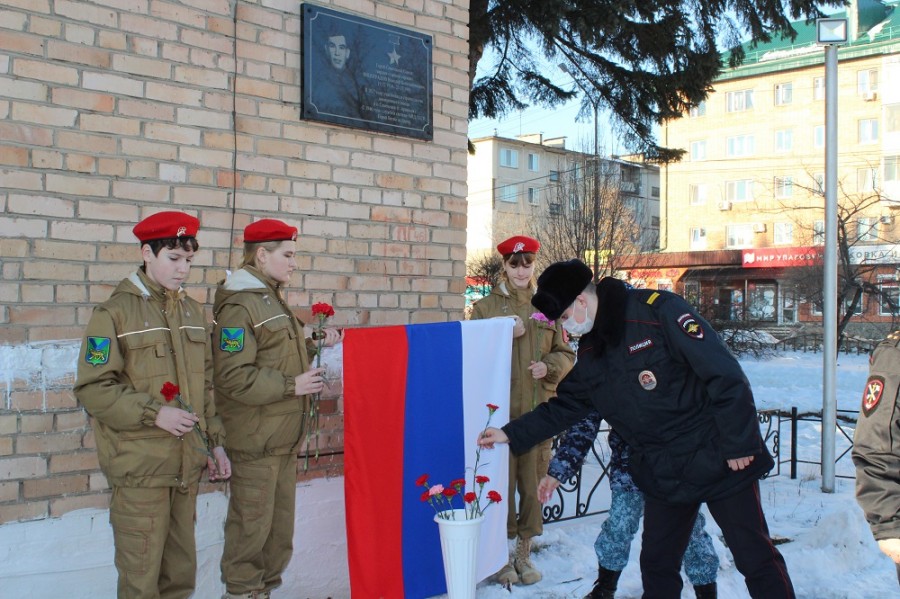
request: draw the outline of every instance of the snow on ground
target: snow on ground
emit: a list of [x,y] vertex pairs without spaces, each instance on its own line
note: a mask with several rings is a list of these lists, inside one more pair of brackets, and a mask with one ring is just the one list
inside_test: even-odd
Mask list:
[[[760,481],[763,505],[773,537],[787,539],[779,547],[786,560],[798,597],[804,599],[883,599],[900,596],[893,563],[878,550],[855,499],[852,479],[836,479],[834,493],[823,493],[819,465],[799,464],[797,479],[790,479],[788,466],[784,463],[781,475]],[[531,586],[514,586],[510,592],[495,584],[484,582],[479,585],[477,599],[581,598],[592,588],[597,566],[593,543],[605,514],[547,525],[542,536],[536,539],[535,565],[545,574],[541,582]],[[769,359],[742,358],[741,362],[752,384],[758,408],[788,410],[795,405],[801,413],[820,411],[822,404],[822,354],[786,352]],[[836,376],[837,410],[857,410],[868,371],[867,355],[839,355]],[[743,599],[749,597],[741,575],[735,569],[729,551],[721,541],[721,533],[707,512],[707,530],[713,535],[721,563],[718,582],[720,599]],[[618,599],[641,597],[641,586],[639,566],[640,531],[632,545],[631,559],[620,580]],[[816,422],[802,423],[797,433],[803,459],[818,460],[821,427]],[[782,460],[789,457],[790,425],[786,421],[781,428]],[[854,474],[848,454],[837,463],[836,474]],[[686,580],[682,597],[693,598],[693,592]],[[837,453],[845,446],[837,441]]]

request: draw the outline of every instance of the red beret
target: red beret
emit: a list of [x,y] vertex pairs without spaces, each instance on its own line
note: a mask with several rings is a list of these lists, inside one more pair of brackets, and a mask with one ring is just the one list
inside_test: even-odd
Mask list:
[[154,240],[185,237],[195,237],[201,222],[195,217],[179,211],[164,211],[152,215],[139,222],[133,229],[134,234],[142,244]]
[[506,255],[520,253],[536,253],[540,248],[540,243],[535,239],[524,236],[514,236],[498,244],[497,249],[501,255]]
[[274,219],[262,219],[247,226],[244,230],[244,242],[249,243],[291,240],[296,240],[298,232],[297,227],[292,227],[281,221]]

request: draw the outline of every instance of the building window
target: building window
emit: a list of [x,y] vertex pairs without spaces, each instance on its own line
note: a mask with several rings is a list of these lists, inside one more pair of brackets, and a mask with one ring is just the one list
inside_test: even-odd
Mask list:
[[549,181],[552,182],[558,182],[560,178],[560,174],[559,171],[555,170],[551,170],[549,173]]
[[825,184],[824,173],[817,173],[813,176],[814,182],[814,192],[820,194],[824,194],[825,188]]
[[897,184],[900,180],[900,156],[894,155],[896,156],[886,156],[884,159],[884,178],[885,184],[891,183],[892,184]]
[[700,161],[706,159],[706,140],[697,141],[691,142],[690,149],[690,156],[692,161]]
[[824,245],[825,239],[825,227],[824,220],[816,220],[813,224],[813,234],[812,243],[815,245]]
[[657,186],[651,186],[651,197],[655,198],[659,198],[660,196],[660,188]]
[[789,83],[775,84],[775,104],[780,106],[780,105],[792,104],[792,83],[788,82]]
[[701,205],[706,204],[707,200],[708,186],[704,184],[689,185],[690,203],[692,205]]
[[878,219],[874,217],[861,217],[857,219],[857,240],[863,242],[872,242],[878,240],[878,236],[877,227]]
[[814,148],[824,148],[825,142],[825,129],[824,125],[819,125],[814,128]]
[[699,281],[684,281],[684,299],[690,303],[695,308],[699,309],[701,304],[700,285]]
[[783,177],[775,177],[774,181],[775,193],[775,198],[790,198],[792,195],[792,188],[793,184],[792,177],[788,176]]
[[813,100],[824,100],[825,96],[825,86],[824,77],[813,77]]
[[735,180],[726,182],[726,199],[731,202],[748,202],[753,200],[753,195],[752,190],[753,184],[752,180]]
[[505,185],[500,187],[500,200],[504,202],[512,203],[516,203],[518,198],[517,197],[518,193],[516,185]]
[[539,156],[534,153],[528,153],[528,170],[536,173],[539,169]]
[[858,192],[874,192],[877,186],[877,168],[865,168],[857,169],[857,188]]
[[776,222],[774,225],[774,243],[777,245],[787,245],[793,243],[793,223],[789,222]]
[[775,152],[788,152],[792,150],[792,129],[784,129],[776,131],[775,136]]
[[861,144],[873,144],[878,142],[879,135],[878,124],[878,119],[862,119],[858,121],[858,142]]
[[749,110],[753,109],[753,90],[741,90],[739,91],[728,92],[726,95],[726,108],[727,112],[737,112]]
[[698,105],[694,106],[689,109],[689,118],[697,118],[706,115],[706,101],[704,100],[699,103]]
[[706,228],[699,228],[695,227],[690,229],[690,250],[706,250],[707,248]]
[[527,193],[528,203],[535,206],[540,204],[539,199],[538,192],[537,188],[531,187],[527,187]]
[[518,150],[507,148],[500,148],[500,167],[518,168]]
[[874,92],[878,90],[878,69],[868,69],[857,72],[857,93],[862,96]]
[[897,315],[900,310],[900,285],[896,279],[886,278],[879,281],[880,298],[879,305],[879,311],[880,315]]
[[754,148],[755,144],[753,135],[741,135],[727,138],[727,156],[733,158],[750,156],[754,154]]
[[752,247],[754,233],[752,224],[734,224],[726,226],[726,247],[731,248],[745,248]]

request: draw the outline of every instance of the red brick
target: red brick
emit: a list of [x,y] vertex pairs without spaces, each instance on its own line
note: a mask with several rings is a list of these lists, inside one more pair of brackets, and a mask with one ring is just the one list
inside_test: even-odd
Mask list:
[[10,402],[10,409],[17,411],[37,411],[43,409],[43,391],[14,391],[9,394]]
[[50,456],[50,473],[90,471],[99,470],[99,463],[96,451],[78,451],[76,452],[61,454],[54,454]]
[[49,506],[47,501],[35,501],[6,505],[0,505],[0,523],[42,519],[46,518],[49,513]]
[[0,459],[0,481],[22,479],[31,479],[43,477],[47,474],[47,462],[45,458],[41,457],[14,457]]
[[16,451],[18,455],[36,454],[43,453],[60,453],[81,448],[82,441],[82,437],[81,433],[55,433],[57,434],[19,435],[16,440]]
[[107,69],[110,64],[110,52],[85,45],[74,43],[70,43],[58,40],[49,40],[47,47],[47,54],[48,58],[59,61],[70,62],[82,64],[97,67],[103,69]]
[[13,454],[13,437],[9,436],[5,437],[0,437],[0,456],[8,456]]
[[6,482],[0,483],[0,503],[15,501],[19,500],[19,491],[20,483],[16,481],[11,482]]
[[58,432],[80,430],[85,429],[88,425],[88,418],[86,413],[82,409],[68,412],[56,412],[55,419],[54,430]]
[[108,509],[110,497],[110,493],[104,493],[100,494],[92,494],[80,495],[50,500],[50,517],[57,517],[74,510],[87,508]]
[[76,493],[81,493],[88,490],[88,476],[84,475],[70,475],[66,476],[57,476],[49,478],[23,481],[22,491],[25,499],[33,499],[45,497],[51,497]]
[[53,424],[54,418],[53,414],[22,414],[20,417],[20,433],[48,433],[53,431]]
[[28,149],[23,147],[15,147],[4,145],[0,145],[0,164],[14,166],[28,166]]
[[71,389],[63,389],[61,390],[47,390],[45,397],[47,410],[52,410],[69,409],[78,407],[77,401],[74,395],[74,391]]

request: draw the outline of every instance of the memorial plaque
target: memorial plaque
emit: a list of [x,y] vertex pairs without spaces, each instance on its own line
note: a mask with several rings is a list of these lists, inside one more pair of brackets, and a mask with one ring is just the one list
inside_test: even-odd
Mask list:
[[372,20],[309,4],[302,4],[302,115],[307,119],[428,140],[433,138],[432,91],[432,36]]

